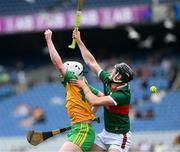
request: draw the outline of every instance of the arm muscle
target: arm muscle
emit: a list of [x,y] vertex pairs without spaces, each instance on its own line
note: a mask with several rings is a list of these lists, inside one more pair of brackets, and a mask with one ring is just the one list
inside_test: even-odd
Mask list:
[[66,70],[61,59],[61,58],[58,53],[53,43],[51,38],[52,34],[53,33],[49,30],[46,30],[45,32],[45,36],[47,44],[48,47],[51,60],[54,65],[58,70],[59,72],[60,70],[60,73],[64,76],[66,72]]

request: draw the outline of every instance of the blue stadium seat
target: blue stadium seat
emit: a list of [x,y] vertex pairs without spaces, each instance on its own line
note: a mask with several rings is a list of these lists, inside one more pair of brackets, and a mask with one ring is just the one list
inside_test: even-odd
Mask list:
[[[43,107],[45,114],[45,122],[41,124],[36,124],[31,127],[32,129],[41,130],[50,130],[56,128],[64,127],[71,124],[67,116],[64,106],[65,91],[63,86],[59,83],[46,83],[37,85],[23,93],[14,96],[0,101],[0,136],[13,136],[18,135],[20,136],[25,135],[28,129],[22,128],[19,123],[23,118],[14,116],[13,112],[18,104],[23,103],[27,103],[30,107],[38,106]],[[180,94],[177,90],[177,92],[168,92],[162,102],[158,104],[150,102],[149,100],[132,108],[137,108],[143,110],[153,109],[154,113],[154,119],[135,119],[131,121],[132,125],[132,131],[138,132],[139,131],[156,131],[163,130],[161,131],[170,130],[179,130],[180,126],[180,121],[179,117],[180,109],[180,103],[178,99],[180,99]],[[140,79],[136,79],[131,82],[132,98],[132,103],[135,99],[135,98],[139,99],[143,97],[143,90],[140,90]],[[100,132],[103,127],[103,108],[99,108],[101,109],[96,113],[101,119],[101,123],[99,124],[94,123],[93,126],[96,132]],[[149,79],[150,85],[156,83],[158,87],[163,87],[167,81],[163,78],[158,77],[156,78],[154,77]],[[91,79],[90,82],[93,86],[101,90],[102,90],[102,84],[98,81],[90,74]],[[53,97],[58,97],[62,99],[62,104],[53,104],[50,102]],[[13,131],[10,129],[13,125]],[[149,90],[145,93],[149,94]]]
[[47,10],[53,6],[54,6],[54,5],[56,1],[57,0],[35,0],[35,2],[33,3],[28,3],[27,1],[23,0],[8,0],[4,1],[0,1],[0,13],[1,17],[2,15],[6,15],[23,14],[29,14],[36,13],[40,11]]
[[[47,11],[56,8],[56,10],[60,10],[64,9],[67,10],[72,9],[76,9],[77,5],[77,0],[71,0],[67,1],[59,0],[33,0],[35,1],[31,3],[25,0],[7,0],[3,1],[1,0],[0,3],[0,14],[1,16],[6,15],[26,14],[31,14],[36,13],[42,11]],[[85,8],[103,7],[120,6],[139,5],[150,4],[152,3],[152,0],[86,0],[85,3]],[[158,2],[162,3],[166,3],[169,1],[167,0],[161,0]],[[179,0],[173,0],[173,2],[177,2]]]
[[3,97],[9,96],[13,94],[14,94],[14,89],[12,84],[6,84],[8,85],[4,85],[0,86],[0,98]]

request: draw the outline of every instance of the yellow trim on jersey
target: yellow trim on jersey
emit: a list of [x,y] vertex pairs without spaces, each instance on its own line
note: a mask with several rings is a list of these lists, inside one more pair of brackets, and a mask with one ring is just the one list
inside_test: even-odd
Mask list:
[[84,123],[83,125],[83,129],[79,132],[81,132],[79,135],[79,137],[76,142],[76,145],[77,143],[80,147],[80,144],[83,138],[84,132],[86,129],[86,127]]
[[80,130],[77,135],[73,141],[73,143],[78,144],[76,145],[82,146],[82,145],[86,139],[89,129],[89,128],[88,124],[81,124],[81,126]]
[[89,127],[87,123],[86,125],[87,127],[85,128],[87,128],[85,132],[84,136],[81,142],[80,141],[80,146],[82,146],[82,145],[86,139],[89,129]]
[[83,128],[83,124],[82,123],[79,131],[75,138],[74,137],[73,143],[77,143],[75,142],[78,138],[80,133]]

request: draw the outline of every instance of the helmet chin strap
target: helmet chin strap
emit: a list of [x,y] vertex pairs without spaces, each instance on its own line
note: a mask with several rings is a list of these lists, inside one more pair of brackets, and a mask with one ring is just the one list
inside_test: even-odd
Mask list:
[[117,80],[115,79],[119,74],[119,72],[117,73],[113,76],[112,75],[112,80],[109,80],[109,83],[122,84],[122,81],[121,80]]
[[[126,84],[128,83],[121,84],[123,83],[116,83],[112,82],[111,81],[110,86],[111,91],[118,90],[128,85]],[[112,84],[114,83],[115,84],[119,84],[119,86],[116,86]]]
[[119,74],[119,72],[117,72],[113,77],[113,82],[118,83],[122,83],[122,81],[121,80],[117,80],[115,79]]
[[83,70],[79,75],[79,76],[83,76]]
[[122,84],[122,81],[117,81],[109,80],[108,83],[110,84],[114,83],[115,84]]
[[[120,74],[118,73],[117,73],[113,76],[112,80],[109,80],[110,86],[112,91],[113,90],[117,90],[122,88],[127,85],[127,83],[123,83],[123,81],[114,79]],[[118,84],[121,86],[112,86],[113,82],[114,84]]]

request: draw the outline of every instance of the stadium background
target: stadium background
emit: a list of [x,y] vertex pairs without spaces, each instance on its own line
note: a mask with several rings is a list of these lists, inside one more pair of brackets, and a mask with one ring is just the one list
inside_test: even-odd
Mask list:
[[[83,39],[85,43],[104,68],[108,70],[114,64],[118,62],[124,61],[130,64],[134,69],[136,76],[134,80],[131,84],[132,95],[131,106],[131,129],[133,133],[133,143],[130,152],[176,152],[180,151],[180,86],[180,75],[179,71],[180,57],[180,2],[177,0],[85,0],[85,5],[83,10],[80,30]],[[64,100],[65,94],[64,89],[59,79],[59,75],[53,66],[49,57],[43,33],[45,29],[49,28],[53,30],[53,40],[57,49],[64,60],[78,60],[83,62],[77,47],[75,51],[69,50],[67,46],[71,43],[71,36],[74,23],[77,0],[5,0],[0,2],[0,92],[0,152],[35,152],[46,151],[57,152],[65,139],[65,134],[57,136],[42,144],[36,147],[29,145],[26,139],[26,134],[29,129],[33,129],[45,131],[67,126],[69,123],[64,106]],[[86,66],[87,76],[90,83],[95,87],[102,90],[101,84]],[[101,123],[93,125],[97,133],[103,128],[103,119],[102,108],[96,114],[101,117]],[[150,94],[149,89],[150,85],[156,85],[158,89],[158,94]]]

